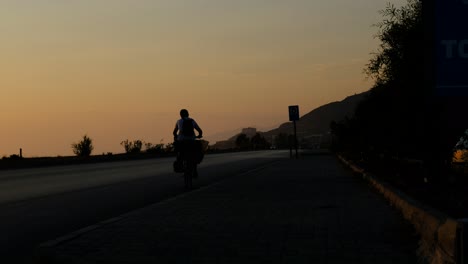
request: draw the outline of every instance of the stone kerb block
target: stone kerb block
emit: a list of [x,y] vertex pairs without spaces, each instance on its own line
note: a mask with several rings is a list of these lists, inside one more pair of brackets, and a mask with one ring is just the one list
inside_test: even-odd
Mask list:
[[446,219],[439,227],[437,231],[437,237],[439,250],[451,258],[456,258],[456,248],[457,230],[459,226],[459,222],[455,220],[451,219]]

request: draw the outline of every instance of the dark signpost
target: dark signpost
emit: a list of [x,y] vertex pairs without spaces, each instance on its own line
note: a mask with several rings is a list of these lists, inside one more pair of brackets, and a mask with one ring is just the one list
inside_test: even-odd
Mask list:
[[296,121],[299,120],[299,106],[297,105],[292,105],[294,106],[289,106],[289,121],[293,121],[294,127],[294,145],[295,149],[296,159],[298,159],[298,148],[296,124]]
[[468,95],[468,4],[468,0],[435,0],[434,12],[435,16],[435,46],[436,58],[435,62],[436,72],[436,90],[439,95]]

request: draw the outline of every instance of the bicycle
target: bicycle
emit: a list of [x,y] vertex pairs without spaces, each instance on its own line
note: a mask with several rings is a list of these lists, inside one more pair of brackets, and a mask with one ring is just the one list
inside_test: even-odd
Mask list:
[[197,166],[200,161],[200,157],[197,156],[199,150],[201,153],[201,146],[197,145],[202,143],[198,140],[188,140],[186,141],[178,141],[180,153],[179,154],[182,161],[182,167],[180,171],[184,173],[184,182],[186,191],[190,191],[193,187],[193,178],[197,178],[198,174],[197,170]]

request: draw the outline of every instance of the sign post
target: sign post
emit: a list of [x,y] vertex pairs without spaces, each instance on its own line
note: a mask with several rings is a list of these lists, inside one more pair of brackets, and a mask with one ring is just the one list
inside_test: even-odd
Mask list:
[[468,74],[465,73],[468,66],[468,26],[468,0],[436,0],[434,8],[435,20],[435,46],[436,90],[438,95],[468,95]]
[[292,105],[294,106],[289,106],[289,120],[292,121],[293,121],[294,129],[294,143],[296,159],[298,159],[298,143],[297,136],[296,121],[299,120],[299,106],[297,105]]

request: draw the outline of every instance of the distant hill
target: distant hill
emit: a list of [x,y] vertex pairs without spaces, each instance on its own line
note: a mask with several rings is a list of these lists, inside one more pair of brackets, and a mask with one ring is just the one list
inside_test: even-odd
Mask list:
[[[354,115],[354,111],[358,103],[364,99],[368,92],[357,94],[345,98],[344,100],[330,103],[321,106],[302,116],[299,121],[296,122],[298,136],[299,138],[304,137],[321,134],[327,134],[330,129],[330,123],[333,121],[342,121],[346,116],[350,117]],[[293,122],[288,122],[282,124],[277,128],[264,133],[265,138],[270,138],[281,133],[289,134],[293,133]]]
[[[297,128],[297,132],[299,141],[303,141],[304,139],[310,143],[315,144],[318,142],[323,142],[327,137],[330,130],[330,123],[334,121],[338,122],[344,119],[346,116],[351,117],[354,115],[354,111],[358,103],[364,99],[368,92],[364,92],[362,93],[353,95],[345,98],[344,100],[330,103],[323,105],[302,116],[299,121],[296,122]],[[260,132],[268,141],[273,142],[275,137],[281,133],[288,134],[293,134],[293,122],[287,122],[280,125],[279,127],[266,132]],[[224,141],[217,142],[214,147],[225,148],[231,148],[235,146],[234,142],[238,134],[237,134]]]

